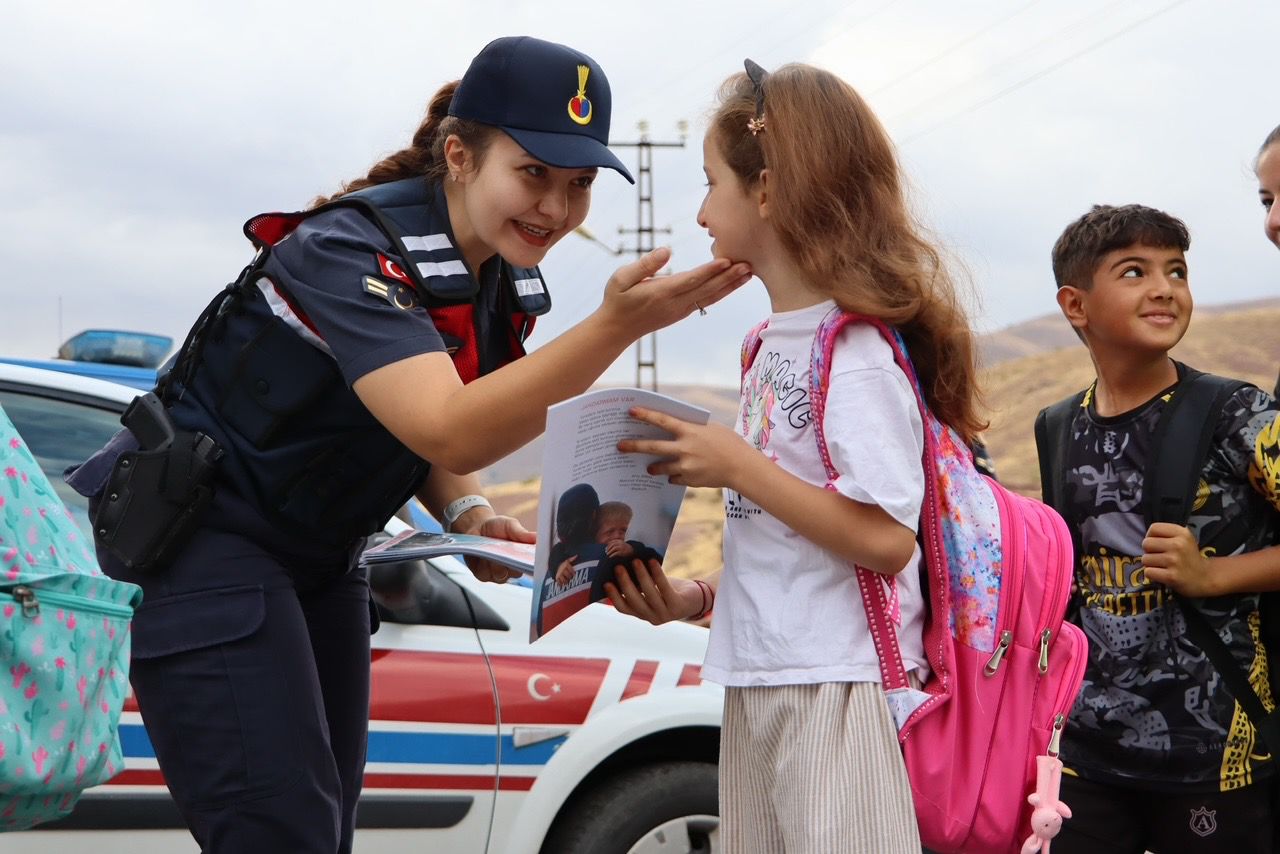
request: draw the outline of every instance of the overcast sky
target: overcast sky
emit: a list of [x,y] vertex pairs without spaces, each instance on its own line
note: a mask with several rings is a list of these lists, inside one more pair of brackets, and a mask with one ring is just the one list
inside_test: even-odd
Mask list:
[[[968,266],[977,292],[976,323],[990,330],[1054,310],[1048,249],[1065,224],[1095,202],[1150,204],[1183,217],[1192,229],[1191,283],[1203,304],[1280,295],[1280,258],[1264,238],[1250,163],[1263,136],[1280,121],[1275,48],[1280,6],[1275,0],[898,0],[575,2],[330,2],[77,2],[8,0],[0,29],[0,167],[7,191],[0,200],[0,354],[50,357],[61,339],[87,327],[140,328],[181,337],[199,309],[250,257],[239,226],[256,211],[298,209],[408,141],[431,94],[493,37],[524,33],[570,44],[598,59],[614,86],[613,139],[634,141],[643,118],[654,140],[678,140],[677,121],[690,122],[688,146],[653,153],[656,219],[680,269],[707,259],[709,242],[694,220],[702,194],[700,139],[717,84],[748,56],[768,68],[790,61],[810,61],[839,73],[865,94],[897,141],[921,217]],[[755,281],[702,317],[692,317],[658,336],[659,380],[734,385],[741,333],[769,311],[762,286]],[[588,314],[617,259],[584,240],[568,236],[543,263],[556,307],[538,326],[537,342]],[[636,191],[613,173],[601,173],[587,226],[613,246],[620,226],[635,227]],[[613,382],[633,382],[635,357],[629,351],[605,377]]]

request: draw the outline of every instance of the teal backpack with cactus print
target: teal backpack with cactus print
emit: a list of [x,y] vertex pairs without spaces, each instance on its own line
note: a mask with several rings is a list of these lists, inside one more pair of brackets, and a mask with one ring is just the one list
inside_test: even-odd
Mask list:
[[69,814],[84,789],[105,782],[123,767],[117,728],[127,689],[130,620],[141,599],[140,587],[112,580],[101,573],[91,544],[79,529],[10,420],[0,408],[0,831],[19,830]]

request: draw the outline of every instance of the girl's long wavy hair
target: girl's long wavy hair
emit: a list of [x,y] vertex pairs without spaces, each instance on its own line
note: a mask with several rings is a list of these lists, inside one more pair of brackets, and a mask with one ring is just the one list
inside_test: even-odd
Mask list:
[[318,196],[310,205],[314,208],[347,194],[369,187],[413,177],[421,176],[432,182],[442,181],[448,172],[444,157],[444,142],[451,134],[457,136],[472,151],[477,169],[490,142],[499,129],[493,126],[448,115],[449,106],[460,81],[452,81],[441,87],[429,101],[425,117],[415,132],[409,146],[386,156],[372,167],[366,176],[343,183],[339,191],[329,196]]
[[815,286],[825,289],[841,308],[880,319],[902,333],[918,374],[926,401],[936,416],[970,440],[987,426],[981,415],[974,340],[953,276],[908,209],[896,155],[887,134],[857,91],[834,74],[805,64],[789,64],[768,75],[763,81],[764,129],[753,135],[747,125],[757,114],[757,89],[744,72],[732,76],[722,85],[709,130],[729,167],[748,189],[757,186],[763,170],[768,169],[769,219],[785,250]]

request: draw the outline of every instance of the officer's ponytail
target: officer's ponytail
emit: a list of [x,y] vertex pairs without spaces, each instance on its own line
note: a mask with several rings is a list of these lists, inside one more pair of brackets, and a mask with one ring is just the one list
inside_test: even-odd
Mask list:
[[456,135],[473,153],[478,164],[490,140],[497,129],[489,125],[448,115],[448,108],[460,81],[453,81],[441,87],[428,104],[426,116],[414,134],[410,146],[387,156],[372,167],[367,176],[343,183],[341,191],[331,196],[318,196],[310,206],[317,207],[343,195],[369,187],[422,175],[432,182],[442,180],[448,171],[443,156],[444,143],[449,135]]

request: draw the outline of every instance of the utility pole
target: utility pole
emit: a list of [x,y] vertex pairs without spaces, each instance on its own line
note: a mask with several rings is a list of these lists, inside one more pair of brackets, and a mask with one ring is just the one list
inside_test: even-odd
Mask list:
[[[680,141],[654,141],[649,138],[647,121],[638,122],[639,140],[632,142],[613,142],[610,147],[635,147],[638,153],[636,177],[637,199],[637,225],[634,230],[619,226],[619,235],[634,234],[636,239],[633,251],[638,258],[655,248],[654,235],[659,232],[667,234],[672,233],[670,228],[655,229],[654,224],[652,169],[652,148],[684,148],[688,123],[682,120],[676,124],[680,134]],[[636,387],[644,387],[645,369],[649,370],[649,389],[657,390],[657,350],[656,332],[636,341]]]

